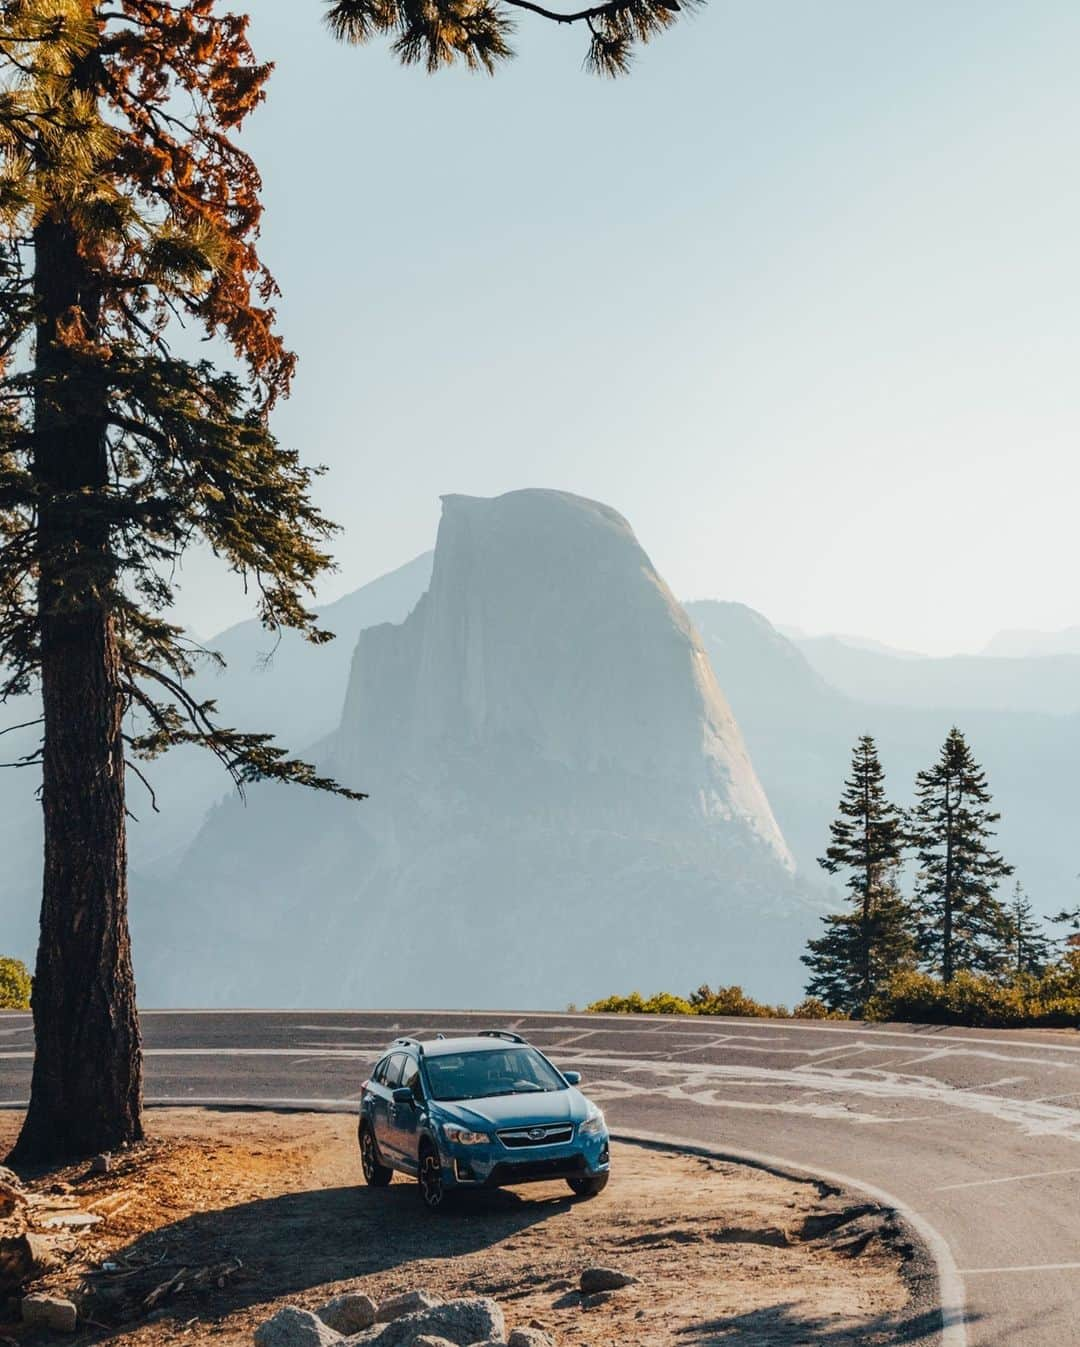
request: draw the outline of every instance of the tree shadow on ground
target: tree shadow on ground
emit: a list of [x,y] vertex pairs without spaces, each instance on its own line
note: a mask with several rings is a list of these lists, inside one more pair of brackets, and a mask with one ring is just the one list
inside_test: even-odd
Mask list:
[[679,1341],[687,1347],[720,1347],[724,1344],[753,1344],[757,1347],[896,1347],[902,1344],[936,1344],[940,1341],[941,1315],[937,1309],[911,1310],[877,1315],[856,1325],[849,1320],[840,1321],[834,1316],[807,1315],[798,1305],[788,1302],[763,1307],[743,1313],[701,1323],[679,1331]]
[[[409,1266],[479,1252],[567,1210],[576,1199],[542,1189],[524,1196],[507,1190],[477,1191],[432,1214],[422,1207],[415,1183],[396,1182],[384,1189],[353,1186],[294,1192],[189,1216],[138,1238],[112,1257],[123,1268],[138,1268],[133,1274],[99,1275],[91,1278],[96,1292],[87,1316],[103,1328],[131,1322],[135,1309],[151,1291],[185,1268],[192,1274],[205,1267],[239,1260],[243,1269],[224,1286],[199,1294],[197,1310],[204,1320],[333,1283],[394,1270],[410,1285]],[[190,1318],[195,1301],[180,1292],[161,1307],[165,1316],[183,1322]]]

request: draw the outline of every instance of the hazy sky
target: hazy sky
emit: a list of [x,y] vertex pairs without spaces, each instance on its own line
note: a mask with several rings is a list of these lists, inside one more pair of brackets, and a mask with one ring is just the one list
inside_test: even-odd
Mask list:
[[[632,77],[613,84],[583,74],[581,33],[522,21],[518,59],[495,78],[401,70],[384,47],[340,49],[322,29],[320,0],[256,0],[254,42],[279,68],[247,139],[266,180],[265,252],[284,287],[283,328],[302,360],[295,396],[276,418],[279,434],[331,468],[319,498],[344,528],[327,596],[353,588],[432,545],[441,492],[492,494],[533,484],[595,496],[622,511],[679,597],[739,598],[783,624],[855,632],[934,653],[977,648],[1001,626],[1061,627],[1080,621],[1076,579],[1080,409],[1079,7],[1074,0],[713,2],[642,53]],[[205,633],[247,614],[244,598],[194,563],[188,570],[182,613]]]

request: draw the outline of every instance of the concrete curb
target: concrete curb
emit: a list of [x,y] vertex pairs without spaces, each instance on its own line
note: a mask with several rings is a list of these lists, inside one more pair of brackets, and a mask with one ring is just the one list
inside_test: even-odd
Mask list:
[[921,1216],[893,1194],[847,1175],[833,1171],[808,1167],[781,1157],[733,1148],[711,1146],[691,1139],[629,1129],[616,1129],[611,1132],[612,1140],[623,1142],[751,1165],[783,1177],[822,1182],[860,1193],[895,1212],[916,1238],[931,1268],[937,1291],[935,1308],[942,1319],[937,1339],[942,1347],[967,1347],[965,1294],[963,1282],[947,1243],[940,1233]]

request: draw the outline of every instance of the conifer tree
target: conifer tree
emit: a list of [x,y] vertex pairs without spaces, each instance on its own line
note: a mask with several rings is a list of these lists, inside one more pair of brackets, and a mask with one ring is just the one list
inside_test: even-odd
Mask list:
[[977,764],[962,733],[954,726],[945,740],[937,763],[916,776],[916,804],[911,817],[911,832],[919,863],[915,903],[919,951],[923,965],[948,984],[959,970],[998,974],[1005,963],[1008,931],[1007,915],[995,892],[999,881],[1014,871],[992,847],[993,826],[1001,816],[993,811],[985,771]]
[[590,35],[584,66],[594,73],[614,77],[628,72],[635,49],[671,26],[680,12],[696,8],[703,0],[613,0],[579,9],[553,9],[530,0],[429,0],[421,6],[413,0],[329,0],[328,21],[332,32],[343,41],[361,45],[376,36],[392,36],[392,48],[404,64],[424,63],[430,73],[462,61],[470,69],[482,69],[492,74],[497,65],[515,55],[510,43],[515,26],[511,11],[520,11],[560,25],[582,25]]
[[1080,930],[1080,905],[1071,909],[1065,908],[1047,919],[1056,925],[1065,925],[1071,933],[1059,938],[1056,943],[1071,947],[1072,939]]
[[883,981],[911,958],[913,945],[909,929],[910,913],[898,890],[897,876],[904,849],[904,829],[901,811],[887,799],[883,772],[873,737],[861,736],[854,749],[851,770],[839,804],[839,815],[830,826],[832,843],[818,863],[830,874],[845,873],[850,910],[823,918],[827,932],[811,942],[802,960],[813,972],[806,988],[807,996],[819,998],[830,1008],[858,1014]]
[[[47,1161],[114,1148],[141,1136],[141,1057],[127,919],[125,775],[175,744],[197,743],[215,752],[238,784],[265,776],[340,791],[262,736],[219,725],[212,702],[196,700],[186,685],[202,652],[168,617],[175,566],[190,542],[201,539],[254,590],[262,622],[324,640],[304,602],[328,558],[324,545],[332,528],[310,501],[311,470],[267,428],[270,409],[288,390],[295,362],[275,327],[274,283],[255,249],[261,211],[259,174],[231,136],[262,98],[269,69],[254,59],[243,18],[219,13],[217,0],[1,0],[0,5],[0,669],[0,696],[41,691],[41,784],[45,845],[40,941],[32,998],[36,1048],[30,1107],[14,1154],[20,1161]],[[181,357],[169,343],[179,321],[222,343],[230,368]]]
[[[275,327],[275,283],[258,256],[261,180],[233,136],[263,96],[270,67],[257,61],[248,43],[246,17],[225,12],[219,0],[0,0],[0,698],[40,691],[42,746],[21,763],[41,762],[45,844],[41,934],[33,992],[36,1047],[30,1107],[14,1155],[22,1161],[50,1161],[117,1147],[141,1136],[141,1057],[127,917],[126,776],[174,745],[199,744],[216,754],[238,785],[268,777],[362,798],[290,757],[265,735],[231,730],[187,686],[204,651],[168,618],[177,564],[188,546],[202,540],[251,590],[268,629],[294,628],[316,643],[326,639],[305,603],[325,566],[331,525],[310,501],[312,470],[270,433],[268,414],[289,389],[295,361]],[[591,66],[612,75],[627,68],[632,48],[673,22],[680,0],[622,0],[564,15],[525,0],[338,1],[328,11],[332,29],[347,41],[391,32],[400,58],[437,68],[458,59],[488,69],[509,54],[507,5],[591,29]],[[180,356],[171,340],[180,323],[224,345],[226,364]]]
[[1045,933],[1021,884],[1018,880],[1006,909],[1005,935],[1008,973],[1017,976],[1042,976],[1051,960],[1053,941]]

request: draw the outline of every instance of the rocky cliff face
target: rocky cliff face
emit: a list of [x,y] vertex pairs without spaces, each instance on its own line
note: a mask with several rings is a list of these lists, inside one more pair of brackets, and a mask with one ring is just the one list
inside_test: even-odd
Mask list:
[[[156,968],[157,1000],[192,999],[191,976],[203,979],[199,1000],[258,1003],[556,1006],[636,985],[684,990],[702,980],[745,980],[763,994],[790,993],[797,984],[797,956],[813,919],[792,877],[792,861],[697,633],[621,517],[601,504],[557,492],[529,490],[491,499],[446,496],[429,591],[403,623],[364,630],[357,645],[340,727],[316,750],[324,767],[372,796],[359,808],[279,789],[256,790],[246,811],[231,803],[214,812],[179,879],[187,956]],[[240,964],[230,951],[234,941],[246,948]]]
[[[377,790],[384,778],[411,776],[422,789],[446,793],[448,766],[456,763],[531,781],[527,803],[584,822],[620,819],[626,798],[600,785],[617,775],[668,818],[733,824],[758,840],[784,866],[791,860],[700,640],[622,517],[604,505],[561,493],[528,489],[493,499],[445,496],[431,585],[426,597],[403,625],[370,628],[358,640],[335,755],[344,770]],[[651,830],[648,817],[637,820],[646,833]]]

